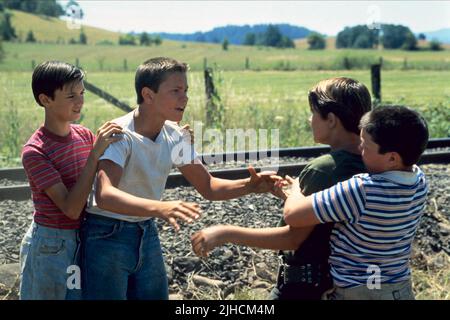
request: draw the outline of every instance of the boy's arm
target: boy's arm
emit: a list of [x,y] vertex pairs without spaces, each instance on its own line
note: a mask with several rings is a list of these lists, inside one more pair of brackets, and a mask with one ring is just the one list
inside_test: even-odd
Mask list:
[[274,172],[271,174],[266,174],[256,173],[255,169],[249,166],[250,178],[234,180],[222,179],[214,177],[210,174],[203,164],[195,163],[179,167],[179,169],[183,175],[206,200],[226,200],[240,197],[252,193],[261,193],[270,191],[274,187],[274,182],[283,179],[280,177],[276,176]]
[[67,190],[66,186],[61,182],[56,183],[44,190],[49,197],[62,212],[69,218],[74,220],[78,219],[85,205],[91,189],[97,168],[98,160],[108,145],[113,142],[118,140],[120,138],[111,138],[112,133],[121,133],[122,128],[116,124],[108,122],[98,129],[97,138],[85,164],[80,176],[74,186],[69,190]]
[[206,256],[209,251],[216,247],[226,243],[230,243],[238,245],[242,245],[264,249],[279,250],[296,250],[300,245],[310,234],[314,228],[313,227],[301,228],[296,228],[288,226],[269,228],[255,229],[229,225],[218,225],[203,229],[194,234],[191,238],[192,247],[195,253],[200,256]]
[[299,228],[308,227],[312,227],[316,225],[321,223],[317,217],[314,211],[312,203],[312,196],[305,197],[301,192],[298,179],[295,180],[288,176],[286,176],[286,180],[290,185],[290,189],[289,194],[285,202],[284,209],[284,219],[287,224],[293,227]]
[[99,164],[96,193],[96,201],[99,208],[125,215],[147,217],[154,217],[161,218],[173,225],[176,230],[180,230],[176,220],[181,219],[189,223],[200,216],[200,210],[198,204],[179,201],[161,201],[146,199],[134,196],[118,189],[123,170],[119,165],[109,160],[101,160]]

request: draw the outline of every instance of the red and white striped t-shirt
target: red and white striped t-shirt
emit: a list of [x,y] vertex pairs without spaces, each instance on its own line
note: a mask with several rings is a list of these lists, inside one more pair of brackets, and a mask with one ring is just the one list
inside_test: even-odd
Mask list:
[[63,229],[74,229],[79,228],[81,219],[73,220],[67,217],[53,202],[45,192],[46,189],[61,181],[66,187],[68,191],[74,186],[84,167],[94,143],[95,137],[90,130],[80,125],[71,125],[71,129],[70,134],[64,137],[58,136],[52,133],[44,127],[39,128],[30,138],[23,148],[22,153],[22,162],[30,184],[34,206],[34,221],[39,224],[47,227]]

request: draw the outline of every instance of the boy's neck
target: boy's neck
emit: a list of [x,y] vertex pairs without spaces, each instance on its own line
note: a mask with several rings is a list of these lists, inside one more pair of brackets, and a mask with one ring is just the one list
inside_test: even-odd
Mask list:
[[47,114],[45,116],[44,127],[48,130],[54,134],[58,136],[64,137],[70,134],[70,122],[62,122],[52,118]]
[[356,134],[346,131],[333,134],[330,139],[331,141],[328,142],[332,151],[343,150],[355,154],[360,155],[361,153],[359,149],[360,141],[360,137]]
[[134,118],[134,128],[136,132],[154,141],[159,134],[166,120],[160,117],[156,114],[151,113],[151,109],[146,106],[141,104],[134,112],[133,116]]

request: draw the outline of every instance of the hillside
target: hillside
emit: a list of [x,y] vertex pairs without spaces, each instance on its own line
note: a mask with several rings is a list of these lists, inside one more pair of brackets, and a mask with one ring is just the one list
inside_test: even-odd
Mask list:
[[434,31],[428,32],[424,32],[425,36],[426,34],[427,39],[431,40],[435,39],[445,44],[450,44],[450,28],[445,28],[447,29],[442,29]]
[[[222,42],[225,37],[232,44],[243,44],[246,36],[248,33],[252,33],[256,34],[260,33],[264,33],[269,25],[267,24],[252,25],[254,26],[247,25],[239,26],[235,25],[231,25],[215,28],[210,31],[204,32],[197,32],[189,34],[162,33],[158,33],[162,38],[180,41],[205,42],[217,43]],[[312,31],[304,27],[295,26],[288,24],[272,24],[277,27],[283,35],[293,39],[299,39],[307,37]]]
[[[72,38],[76,40],[79,40],[80,29],[70,29],[65,21],[57,18],[42,16],[26,13],[21,11],[11,10],[13,15],[11,20],[17,35],[21,41],[24,41],[29,30],[33,31],[34,36],[38,42],[47,43],[67,43]],[[107,40],[117,44],[120,33],[110,31],[98,28],[87,26],[83,26],[84,31],[87,36],[88,44],[95,44],[100,41]]]

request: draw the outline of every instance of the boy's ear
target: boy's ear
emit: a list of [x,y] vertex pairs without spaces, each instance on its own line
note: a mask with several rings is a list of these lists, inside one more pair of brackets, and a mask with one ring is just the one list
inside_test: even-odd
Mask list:
[[45,107],[47,107],[52,99],[48,96],[42,93],[38,95],[38,98],[41,104]]
[[333,112],[329,112],[327,115],[327,120],[329,124],[330,128],[335,127],[337,123],[338,119],[334,113]]
[[403,162],[401,157],[399,153],[395,152],[389,152],[388,159],[388,161],[391,165],[391,167],[397,167],[398,165],[403,166]]
[[155,93],[153,90],[147,87],[143,87],[141,91],[141,94],[145,103],[146,101],[147,103],[153,101]]

